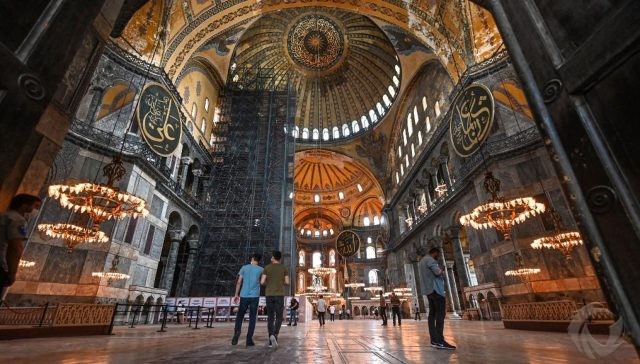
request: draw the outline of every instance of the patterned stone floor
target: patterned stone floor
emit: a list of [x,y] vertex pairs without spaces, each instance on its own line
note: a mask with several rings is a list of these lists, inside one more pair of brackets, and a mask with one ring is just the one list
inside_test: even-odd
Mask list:
[[[445,333],[449,341],[459,346],[456,351],[443,351],[429,347],[426,322],[405,321],[403,327],[380,327],[380,321],[353,320],[329,322],[321,329],[315,322],[294,327],[283,326],[280,335],[280,349],[273,351],[266,348],[266,323],[258,323],[254,339],[257,345],[246,349],[243,336],[238,346],[230,346],[230,339],[233,329],[231,323],[217,323],[213,329],[204,328],[197,330],[171,324],[165,333],[157,333],[157,327],[116,328],[114,336],[103,336],[14,340],[0,342],[0,363],[187,363],[442,363],[592,363],[597,362],[620,363],[640,363],[633,347],[626,342],[605,359],[591,360],[577,350],[568,334],[506,330],[497,322],[447,321]],[[602,343],[607,337],[595,336]]]

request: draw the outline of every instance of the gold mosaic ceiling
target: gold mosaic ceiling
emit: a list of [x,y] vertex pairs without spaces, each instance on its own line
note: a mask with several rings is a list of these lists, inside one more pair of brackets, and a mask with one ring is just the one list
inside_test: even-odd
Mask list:
[[395,49],[381,29],[369,19],[361,15],[335,9],[312,8],[308,9],[289,9],[267,14],[252,24],[241,38],[231,62],[229,82],[239,87],[248,87],[254,80],[256,70],[262,70],[277,89],[285,89],[288,80],[294,88],[297,96],[296,129],[289,131],[302,142],[330,141],[341,140],[358,135],[372,128],[383,119],[398,94],[401,76],[400,64]]

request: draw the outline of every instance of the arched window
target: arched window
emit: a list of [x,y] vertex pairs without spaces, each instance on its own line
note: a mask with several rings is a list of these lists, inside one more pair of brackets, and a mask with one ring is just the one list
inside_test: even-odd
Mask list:
[[386,107],[389,107],[391,104],[391,102],[388,96],[386,95],[387,94],[383,95],[383,101]]
[[363,188],[361,184],[359,182],[357,185],[357,188],[359,192],[363,192]]
[[314,236],[315,238],[319,238],[320,236],[320,232],[319,230],[315,230],[314,232]]
[[339,199],[342,200],[344,199],[344,194],[341,190],[338,194]]
[[425,120],[426,127],[426,131],[427,133],[430,132],[431,128],[430,118],[428,115]]
[[336,264],[336,254],[334,250],[330,250],[329,255],[329,265],[331,266],[335,266]]
[[322,235],[323,237],[327,237],[328,236],[328,232],[326,229],[322,231]]
[[192,104],[191,115],[192,119],[195,119],[197,114],[197,106],[195,102]]
[[409,155],[407,155],[409,154],[405,155],[405,162],[407,169],[409,166]]
[[[378,284],[378,274],[377,270],[373,269],[369,271],[368,276],[369,280],[369,284],[373,285],[374,284]],[[375,255],[375,252],[374,253]]]
[[319,130],[316,128],[314,128],[312,134],[313,141],[314,140],[319,140]]
[[393,82],[396,87],[398,87],[400,82],[399,81],[398,77],[394,75],[393,78]]
[[359,132],[360,128],[360,127],[357,120],[353,120],[352,123],[352,131],[355,133]]
[[376,108],[379,115],[383,116],[385,114],[385,110],[381,103],[379,101],[376,105]]
[[420,146],[423,142],[423,138],[422,133],[419,129],[418,134],[418,138],[419,144]]
[[407,126],[408,134],[409,138],[411,136],[413,132],[413,128],[412,115],[410,114],[408,114],[407,119]]
[[415,148],[414,143],[411,144],[412,158],[415,157],[416,151],[415,153]]
[[404,176],[404,165],[402,164],[400,164],[400,167],[401,175]]
[[368,236],[370,237],[367,237],[367,244],[372,244],[372,237]]
[[307,128],[303,128],[302,135],[302,139],[308,139],[309,137],[309,129]]
[[294,138],[298,138],[299,134],[299,128],[300,127],[296,126],[295,127],[292,131],[292,135]]
[[209,103],[210,103],[208,98],[205,98],[205,101],[204,106],[205,112],[208,112],[209,110]]
[[402,147],[400,146],[398,146],[398,158],[402,158]]
[[363,115],[361,118],[361,123],[363,128],[365,128],[365,129],[369,127],[369,119],[365,116]]
[[403,143],[405,147],[407,144],[407,136],[406,129],[404,129],[403,132]]
[[396,180],[396,184],[399,184],[399,174],[396,170],[395,174]]
[[329,129],[324,127],[322,135],[323,134],[322,140],[323,139],[325,141],[329,140],[330,136]]
[[414,118],[414,121],[417,125],[419,119],[418,114],[417,106],[414,106],[413,114]]
[[373,123],[376,123],[378,121],[378,117],[373,109],[372,108],[369,112],[369,117]]
[[376,215],[375,217],[374,215],[374,225],[380,225],[380,217]]
[[332,130],[333,134],[333,138],[335,139],[338,139],[340,136],[339,128],[336,126],[334,126]]
[[299,253],[298,262],[299,266],[304,267],[305,265],[305,253],[302,249]]
[[396,74],[400,75],[398,74],[400,74],[400,69],[399,65],[396,65],[394,66],[395,70]]
[[344,125],[343,123],[342,129],[342,133],[344,137],[349,136],[350,132],[349,127],[346,123]]
[[312,267],[315,268],[322,266],[321,255],[321,253],[319,252],[314,252],[312,256]]
[[366,259],[372,259],[376,258],[375,248],[372,246],[367,246],[366,251]]
[[427,102],[426,96],[423,96],[422,100],[422,104],[423,110],[424,111],[426,110],[428,105]]
[[204,117],[203,117],[201,121],[201,127],[200,129],[203,134],[205,133],[206,125],[206,121]]
[[392,98],[395,97],[396,93],[396,90],[392,87],[394,86],[389,86],[388,88],[389,94]]
[[440,102],[436,101],[435,106],[435,111],[436,117],[440,116],[441,113],[439,103]]
[[321,199],[320,195],[319,194],[315,194],[314,197],[314,201],[315,203],[319,203]]
[[363,221],[364,226],[370,226],[370,218],[368,216],[364,216]]

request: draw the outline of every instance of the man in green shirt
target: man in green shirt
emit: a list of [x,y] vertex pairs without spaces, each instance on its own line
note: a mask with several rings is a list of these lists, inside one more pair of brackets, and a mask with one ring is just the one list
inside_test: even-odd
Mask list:
[[290,281],[288,268],[281,264],[282,253],[279,251],[273,251],[271,260],[271,264],[266,266],[261,277],[261,284],[266,285],[265,294],[266,297],[267,321],[269,337],[269,347],[277,349],[278,345],[277,338],[283,320],[284,304],[284,285],[289,285]]

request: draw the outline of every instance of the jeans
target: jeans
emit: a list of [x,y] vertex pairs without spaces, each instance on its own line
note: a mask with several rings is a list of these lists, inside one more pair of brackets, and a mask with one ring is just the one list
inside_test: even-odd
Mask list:
[[335,315],[334,313],[330,313],[330,321],[334,321]]
[[239,335],[241,331],[242,322],[243,322],[246,311],[249,310],[249,325],[247,335],[247,341],[251,341],[253,336],[256,324],[257,316],[257,312],[259,301],[259,297],[241,297],[237,314],[235,322],[235,330],[234,328],[235,335]]
[[318,312],[318,318],[320,325],[324,325],[325,323],[325,312]]
[[284,296],[266,296],[266,306],[268,318],[267,319],[267,323],[269,336],[274,335],[277,339],[283,320]]
[[296,309],[291,309],[290,311],[289,320],[289,324],[291,324],[293,322],[294,325],[297,325],[298,315],[298,310]]
[[434,292],[427,296],[429,305],[428,322],[429,334],[432,342],[440,343],[444,342],[443,330],[444,320],[446,312],[446,306],[445,297],[444,297]]
[[416,311],[414,315],[414,320],[421,320],[420,313],[419,311]]
[[382,307],[382,306],[379,308],[381,319],[382,317],[383,325],[387,325],[386,307]]
[[393,323],[395,327],[396,322],[396,318],[397,316],[398,324],[399,325],[401,325],[401,318],[400,307],[396,306],[392,306],[392,313]]

